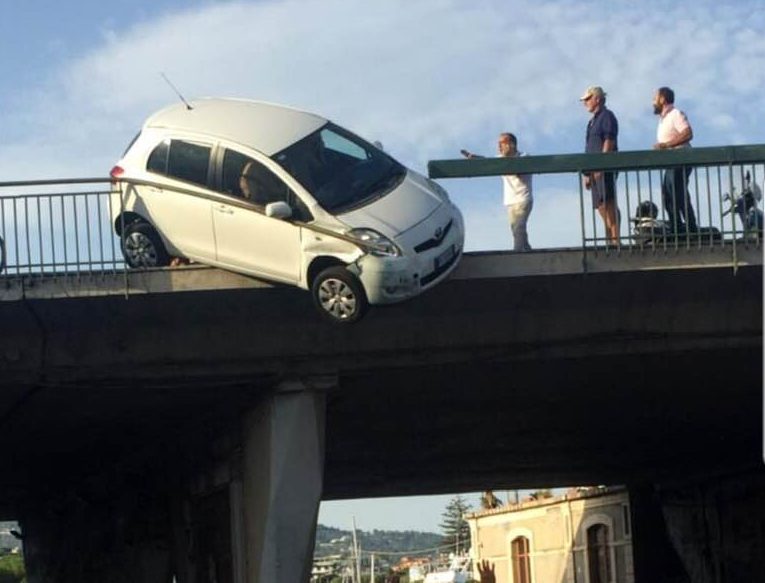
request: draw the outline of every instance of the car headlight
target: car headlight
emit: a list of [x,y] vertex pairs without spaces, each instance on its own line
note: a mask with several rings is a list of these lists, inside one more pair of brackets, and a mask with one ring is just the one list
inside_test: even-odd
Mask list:
[[371,229],[354,229],[348,232],[349,236],[362,242],[372,255],[397,257],[401,255],[400,249],[388,238],[376,231]]

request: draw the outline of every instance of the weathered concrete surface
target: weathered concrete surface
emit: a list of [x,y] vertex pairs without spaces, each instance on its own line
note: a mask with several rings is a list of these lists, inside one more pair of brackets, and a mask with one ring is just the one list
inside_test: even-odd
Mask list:
[[[665,484],[669,501],[684,496],[708,505],[710,497],[695,493],[699,483],[738,501],[721,476],[747,475],[761,466],[762,422],[762,256],[757,250],[742,254],[736,271],[725,253],[693,252],[588,256],[583,265],[581,253],[481,254],[466,257],[454,278],[421,297],[401,305],[375,309],[358,325],[338,329],[319,320],[306,293],[208,269],[186,269],[139,274],[7,281],[0,303],[0,441],[5,447],[0,483],[0,515],[23,520],[31,581],[164,581],[174,573],[179,582],[242,581],[287,547],[253,554],[235,542],[252,537],[262,545],[279,537],[278,519],[270,537],[263,534],[286,501],[267,503],[272,482],[255,477],[285,442],[277,430],[270,446],[249,420],[285,385],[325,384],[326,438],[323,493],[324,498],[394,495],[590,483]],[[672,538],[687,569],[694,569],[700,547],[686,516],[671,518]],[[747,558],[721,546],[715,550],[716,568],[751,574],[758,543],[749,537]],[[303,475],[313,485],[309,504],[290,521],[306,547],[313,529],[304,526],[321,482],[319,470]],[[640,583],[669,572],[664,561],[644,560]],[[661,525],[634,534],[641,542]],[[295,465],[281,476],[301,476]],[[735,522],[747,501],[730,513]]]
[[657,489],[657,498],[661,503],[667,531],[688,575],[688,580],[694,583],[745,583],[761,579],[765,569],[765,542],[762,535],[762,525],[765,518],[765,470],[761,467],[749,472],[717,477],[711,479],[666,483]]
[[[700,249],[691,245],[677,249],[645,248],[624,246],[618,249],[566,249],[536,250],[528,253],[500,252],[495,251],[466,253],[450,279],[456,280],[598,273],[631,272],[664,269],[695,269],[725,267],[735,270],[741,267],[762,266],[762,249],[752,245],[740,245],[734,250],[729,244],[723,247]],[[18,301],[22,299],[48,299],[103,296],[121,296],[126,298],[132,295],[240,289],[263,289],[279,287],[275,284],[230,272],[194,264],[177,268],[122,272],[118,271],[71,275],[40,275],[6,274],[0,277],[0,301]]]
[[[324,497],[390,495],[546,484],[641,482],[657,477],[710,472],[759,462],[761,441],[762,265],[690,269],[687,251],[673,254],[682,268],[619,271],[619,256],[599,257],[605,267],[581,274],[581,254],[545,255],[536,264],[528,256],[508,254],[467,256],[456,278],[405,304],[375,309],[359,324],[345,329],[320,322],[306,293],[290,288],[244,284],[253,281],[212,270],[184,270],[139,276],[152,288],[152,277],[197,291],[39,299],[0,302],[0,319],[5,324],[0,344],[0,440],[15,460],[16,471],[0,476],[0,492],[20,492],[34,475],[85,463],[93,453],[151,438],[192,443],[200,425],[210,434],[270,392],[279,380],[321,374],[336,375],[339,385],[327,395],[327,445]],[[208,289],[223,280],[239,282],[222,289]],[[550,274],[519,276],[532,270]],[[36,282],[41,297],[47,283]]]
[[244,534],[241,541],[242,554],[247,556],[244,580],[248,582],[271,581],[275,583],[287,583],[310,580],[315,538],[315,532],[322,492],[324,464],[325,398],[323,392],[309,389],[302,383],[283,383],[276,393],[245,418],[242,463]]

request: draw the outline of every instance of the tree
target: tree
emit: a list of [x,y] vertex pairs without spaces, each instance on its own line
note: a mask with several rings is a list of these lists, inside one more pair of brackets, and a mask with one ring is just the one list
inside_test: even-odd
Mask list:
[[463,497],[458,495],[450,500],[442,514],[442,520],[440,526],[443,537],[443,545],[453,545],[454,550],[458,553],[462,550],[470,547],[470,534],[468,522],[464,518],[464,514],[469,511],[471,507]]
[[481,498],[481,507],[484,509],[494,509],[502,506],[502,502],[494,494],[492,490],[485,490]]
[[536,500],[546,499],[553,497],[553,492],[549,489],[540,489],[533,492],[529,495],[531,499]]

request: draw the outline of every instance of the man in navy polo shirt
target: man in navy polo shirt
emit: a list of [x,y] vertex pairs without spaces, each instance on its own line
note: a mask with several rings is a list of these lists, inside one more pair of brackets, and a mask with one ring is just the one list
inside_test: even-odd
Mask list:
[[[586,133],[586,153],[612,152],[618,150],[618,122],[613,112],[606,108],[606,94],[600,86],[590,86],[579,99],[592,115],[588,123]],[[619,239],[619,213],[616,198],[615,173],[595,171],[584,176],[584,186],[592,192],[593,208],[597,209],[604,222],[607,236],[609,242],[616,244]]]

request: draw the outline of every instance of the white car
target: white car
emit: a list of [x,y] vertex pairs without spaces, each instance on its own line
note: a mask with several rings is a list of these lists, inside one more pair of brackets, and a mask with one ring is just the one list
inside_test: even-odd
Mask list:
[[456,266],[463,250],[464,228],[462,215],[439,184],[402,166],[382,150],[320,116],[278,105],[245,100],[212,98],[171,106],[150,117],[113,170],[112,214],[127,265],[134,267],[165,266],[175,256],[311,290],[319,312],[334,322],[358,321],[368,305],[398,302],[414,296],[444,280]]

